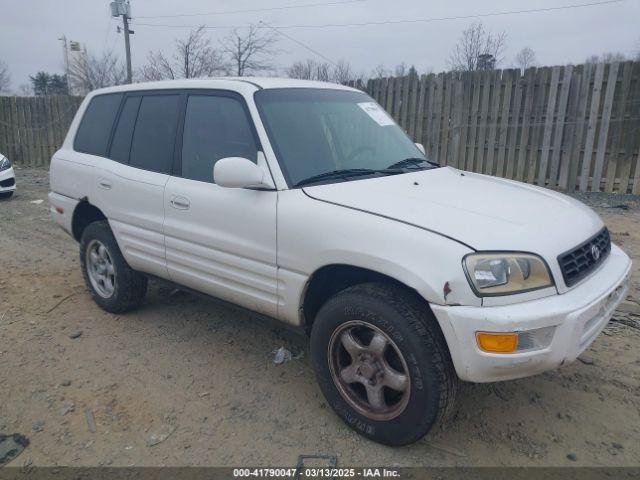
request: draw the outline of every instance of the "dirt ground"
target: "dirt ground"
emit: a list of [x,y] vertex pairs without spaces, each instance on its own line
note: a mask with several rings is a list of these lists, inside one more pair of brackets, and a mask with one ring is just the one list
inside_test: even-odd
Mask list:
[[[48,180],[45,170],[17,170],[18,191],[10,201],[0,201],[0,433],[22,433],[31,443],[10,465],[139,466],[177,465],[294,466],[300,454],[336,454],[339,466],[579,465],[619,466],[640,464],[640,306],[640,202],[637,197],[594,195],[580,196],[602,215],[615,240],[635,261],[630,297],[589,350],[575,364],[528,379],[485,385],[465,384],[460,392],[458,413],[443,428],[410,447],[391,448],[372,443],[349,430],[328,407],[314,379],[305,339],[215,300],[174,291],[170,286],[152,282],[147,302],[136,312],[117,316],[101,311],[91,300],[82,282],[76,243],[49,220],[47,200]],[[275,365],[273,351],[282,346],[294,352],[292,361]]]

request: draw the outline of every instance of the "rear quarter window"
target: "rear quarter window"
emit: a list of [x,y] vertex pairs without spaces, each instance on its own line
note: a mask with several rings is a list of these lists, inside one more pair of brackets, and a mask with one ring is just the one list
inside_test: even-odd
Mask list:
[[126,99],[119,117],[114,133],[109,156],[111,159],[121,163],[128,163],[133,133],[139,107],[141,101],[141,97],[132,96]]
[[79,152],[102,156],[106,156],[110,135],[120,104],[123,94],[105,94],[96,96],[91,100],[83,116],[74,140],[74,150]]
[[134,167],[157,172],[166,173],[170,172],[173,156],[173,150],[178,121],[179,101],[180,97],[176,95],[163,95],[155,95],[143,96],[139,108],[131,146],[129,164]]

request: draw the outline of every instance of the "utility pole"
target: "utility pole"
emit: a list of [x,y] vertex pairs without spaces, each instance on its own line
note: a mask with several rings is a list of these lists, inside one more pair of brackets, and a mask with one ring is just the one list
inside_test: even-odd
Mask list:
[[127,73],[127,83],[132,83],[132,69],[130,45],[130,35],[135,33],[129,29],[129,20],[131,17],[131,12],[129,0],[113,0],[110,5],[112,17],[122,17],[125,43],[125,49]]
[[65,75],[69,76],[68,75],[69,71],[69,61],[68,50],[67,39],[66,35],[63,35],[57,39],[62,42],[63,50],[63,55],[65,70]]
[[124,34],[125,44],[126,57],[127,77],[127,83],[130,84],[132,83],[132,68],[130,46],[130,39],[129,37],[130,33],[128,21],[128,16],[125,14],[122,15],[123,21]]
[[65,77],[67,94],[70,94],[69,79],[69,53],[66,34],[61,36],[57,39],[62,42],[63,50],[63,55],[65,71]]

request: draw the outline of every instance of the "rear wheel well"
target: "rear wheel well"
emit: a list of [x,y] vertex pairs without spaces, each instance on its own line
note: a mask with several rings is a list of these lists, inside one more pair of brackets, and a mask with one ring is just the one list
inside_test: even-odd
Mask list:
[[335,294],[352,286],[365,283],[377,282],[396,285],[419,299],[429,308],[425,300],[416,290],[393,278],[375,271],[355,266],[338,264],[323,267],[314,273],[308,282],[305,290],[302,307],[302,318],[307,334],[310,334],[314,319],[324,303]]
[[74,238],[78,241],[80,241],[85,228],[92,223],[97,221],[106,220],[105,215],[96,207],[86,200],[82,200],[76,207],[73,214],[72,223],[72,231]]

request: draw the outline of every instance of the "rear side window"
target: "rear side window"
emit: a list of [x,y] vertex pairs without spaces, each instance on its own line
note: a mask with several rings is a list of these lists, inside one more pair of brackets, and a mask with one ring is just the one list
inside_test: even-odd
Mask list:
[[90,102],[84,114],[74,140],[74,148],[76,151],[100,156],[106,156],[109,139],[113,124],[117,114],[123,94],[106,94],[94,97]]
[[142,98],[139,108],[132,141],[129,164],[134,167],[164,173],[170,173],[173,154],[173,150],[178,119],[179,101],[179,95],[150,95]]
[[212,172],[214,164],[223,157],[244,157],[256,163],[258,149],[250,121],[242,104],[239,100],[225,96],[199,95],[191,95],[188,99],[185,117],[182,147],[182,177],[205,182],[213,182]]
[[109,157],[110,158],[121,163],[128,163],[132,137],[139,107],[141,102],[141,97],[128,97],[125,102],[119,117],[112,142]]

